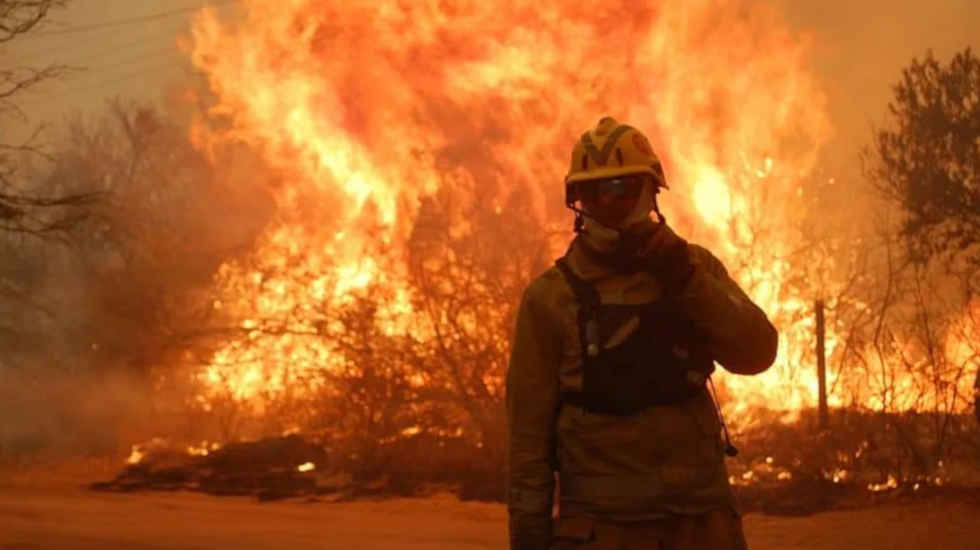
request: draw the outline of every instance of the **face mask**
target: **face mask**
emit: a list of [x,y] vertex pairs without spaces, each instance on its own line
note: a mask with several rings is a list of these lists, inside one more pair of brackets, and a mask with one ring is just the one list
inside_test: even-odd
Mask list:
[[611,252],[616,246],[623,230],[637,223],[650,219],[650,213],[653,209],[653,197],[652,186],[648,184],[643,187],[642,192],[630,214],[615,228],[609,227],[586,215],[584,221],[582,235],[594,249],[605,252]]
[[636,203],[633,210],[623,222],[621,227],[625,229],[637,223],[650,219],[650,214],[654,208],[654,197],[651,183],[647,183],[643,187],[641,194]]

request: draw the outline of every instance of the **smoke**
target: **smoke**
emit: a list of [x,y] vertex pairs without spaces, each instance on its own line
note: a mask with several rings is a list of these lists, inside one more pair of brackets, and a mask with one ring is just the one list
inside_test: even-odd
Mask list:
[[53,162],[30,173],[30,192],[42,195],[77,192],[104,192],[86,220],[66,234],[61,242],[0,233],[0,412],[0,458],[28,453],[79,454],[125,452],[128,444],[153,434],[154,413],[158,365],[173,365],[175,356],[187,351],[180,343],[187,330],[200,329],[212,309],[205,290],[222,261],[248,250],[269,217],[268,197],[261,190],[268,176],[247,152],[229,152],[212,164],[190,145],[184,117],[175,110],[115,102],[105,111],[73,119],[60,129],[61,136],[51,147]]
[[120,373],[72,372],[37,364],[26,367],[16,368],[0,367],[0,459],[7,460],[20,457],[105,455],[121,452],[129,441],[138,433],[147,413],[145,392],[140,391],[138,382]]
[[914,58],[921,58],[930,50],[942,61],[969,46],[980,46],[980,3],[970,0],[950,0],[942,2],[922,2],[915,0],[871,0],[860,2],[837,0],[802,2],[795,0],[774,0],[797,31],[810,37],[812,66],[828,96],[828,111],[837,131],[835,140],[826,147],[825,161],[828,171],[844,179],[854,179],[859,175],[858,150],[870,141],[872,126],[880,126],[887,121],[887,105],[892,97],[892,87],[899,79],[901,71]]

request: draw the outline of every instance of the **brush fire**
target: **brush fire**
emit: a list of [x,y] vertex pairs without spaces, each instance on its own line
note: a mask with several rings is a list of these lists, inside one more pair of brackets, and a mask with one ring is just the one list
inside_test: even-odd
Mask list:
[[[724,267],[721,277],[742,290],[779,333],[775,359],[750,377],[720,360],[703,389],[720,424],[711,437],[732,447],[722,469],[743,510],[793,515],[973,489],[980,441],[973,416],[980,349],[980,308],[976,262],[961,254],[923,262],[905,247],[906,218],[881,192],[874,148],[865,151],[861,176],[826,162],[837,134],[827,91],[812,65],[816,37],[795,32],[775,4],[747,0],[667,2],[556,2],[240,0],[231,11],[208,6],[195,10],[177,46],[196,76],[181,85],[180,102],[190,119],[183,139],[216,174],[226,169],[258,187],[268,213],[248,243],[220,256],[192,298],[205,306],[183,326],[169,327],[167,352],[146,360],[150,425],[127,445],[116,476],[90,485],[100,491],[189,490],[218,495],[345,500],[367,495],[418,496],[449,490],[466,499],[509,502],[513,527],[523,504],[509,472],[514,419],[522,407],[509,402],[518,336],[532,283],[562,257],[599,225],[588,203],[571,200],[577,170],[593,170],[601,147],[568,165],[575,143],[612,136],[603,164],[648,154],[654,216],[683,240],[709,251]],[[582,335],[570,354],[589,365],[589,321],[572,317],[555,325]],[[590,422],[555,413],[559,432]],[[567,303],[589,311],[569,276]],[[694,281],[706,269],[688,254]],[[581,180],[600,186],[624,175]],[[226,198],[239,193],[233,180],[223,188]],[[671,289],[666,276],[656,275],[657,288]],[[619,135],[632,136],[630,144],[614,149]],[[565,479],[554,494],[577,486]],[[603,124],[626,125],[603,135]],[[583,414],[606,417],[589,404]],[[248,175],[235,162],[248,157]]]
[[[970,405],[977,333],[975,308],[954,312],[928,337],[890,327],[884,339],[859,327],[890,306],[873,287],[889,274],[859,235],[820,227],[836,215],[819,210],[856,191],[818,168],[819,152],[833,134],[824,94],[806,65],[808,43],[790,34],[774,9],[752,3],[701,1],[680,5],[552,6],[520,2],[500,6],[467,2],[376,5],[295,0],[285,3],[243,2],[241,18],[231,22],[207,7],[196,16],[182,47],[208,83],[190,137],[197,148],[215,158],[223,148],[243,144],[259,152],[268,167],[275,216],[248,254],[226,261],[215,274],[213,310],[238,326],[191,376],[197,391],[189,405],[230,419],[220,437],[254,439],[299,431],[319,441],[344,439],[353,460],[422,438],[468,446],[492,462],[499,458],[508,341],[522,286],[565,250],[573,224],[560,199],[570,142],[600,114],[615,113],[649,133],[670,187],[662,196],[664,215],[679,232],[715,252],[780,331],[779,354],[773,367],[755,378],[717,374],[721,408],[735,432],[746,436],[807,423],[817,401],[815,302],[824,301],[830,316],[822,338],[830,368],[827,401],[856,434],[874,425],[891,429],[881,415],[963,414]],[[834,485],[859,480],[871,492],[893,488],[902,482],[941,484],[942,467],[922,472],[850,470],[873,443],[859,436],[805,474],[792,447],[774,463],[771,434],[747,450],[754,456],[733,466],[732,483],[740,487],[768,479],[786,483],[811,474]],[[207,445],[186,447],[189,456],[208,456]],[[138,464],[147,454],[137,444],[129,461]]]

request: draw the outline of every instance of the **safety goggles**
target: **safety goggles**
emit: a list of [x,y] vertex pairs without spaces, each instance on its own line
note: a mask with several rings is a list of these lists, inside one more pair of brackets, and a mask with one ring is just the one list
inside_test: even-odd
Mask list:
[[568,185],[566,189],[566,202],[571,203],[579,201],[586,203],[591,203],[603,201],[617,201],[637,199],[641,194],[647,179],[641,175],[624,175],[600,179],[580,181]]

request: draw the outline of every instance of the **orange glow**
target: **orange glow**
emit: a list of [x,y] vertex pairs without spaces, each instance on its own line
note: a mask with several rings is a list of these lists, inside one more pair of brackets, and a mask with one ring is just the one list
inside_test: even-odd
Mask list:
[[[782,340],[776,366],[760,377],[722,379],[739,399],[725,405],[740,414],[760,405],[793,411],[815,404],[813,365],[813,296],[789,291],[788,280],[799,267],[785,258],[800,245],[797,222],[805,182],[813,178],[820,147],[831,137],[824,96],[806,65],[807,40],[791,33],[774,8],[752,1],[624,2],[432,1],[406,2],[291,0],[276,2],[243,0],[240,20],[223,21],[215,10],[204,9],[194,21],[186,46],[194,65],[206,75],[215,102],[195,126],[191,137],[202,150],[240,141],[260,151],[280,176],[271,188],[278,214],[247,262],[229,262],[222,267],[216,282],[230,298],[214,305],[240,319],[284,319],[284,332],[273,337],[256,330],[256,321],[243,321],[244,338],[229,340],[199,376],[208,398],[224,391],[236,399],[260,401],[263,394],[282,392],[302,375],[337,363],[327,338],[332,326],[318,323],[312,313],[378,283],[392,291],[385,313],[386,331],[407,331],[413,312],[400,265],[380,265],[372,253],[378,246],[401,251],[418,217],[420,199],[446,188],[462,202],[475,201],[477,191],[497,213],[513,192],[530,205],[545,227],[570,227],[570,215],[562,209],[561,182],[573,141],[603,115],[612,115],[647,132],[663,160],[671,190],[661,199],[667,218],[679,233],[713,250],[778,325]],[[840,343],[830,328],[826,352],[832,357]],[[466,231],[463,219],[451,231]]]

